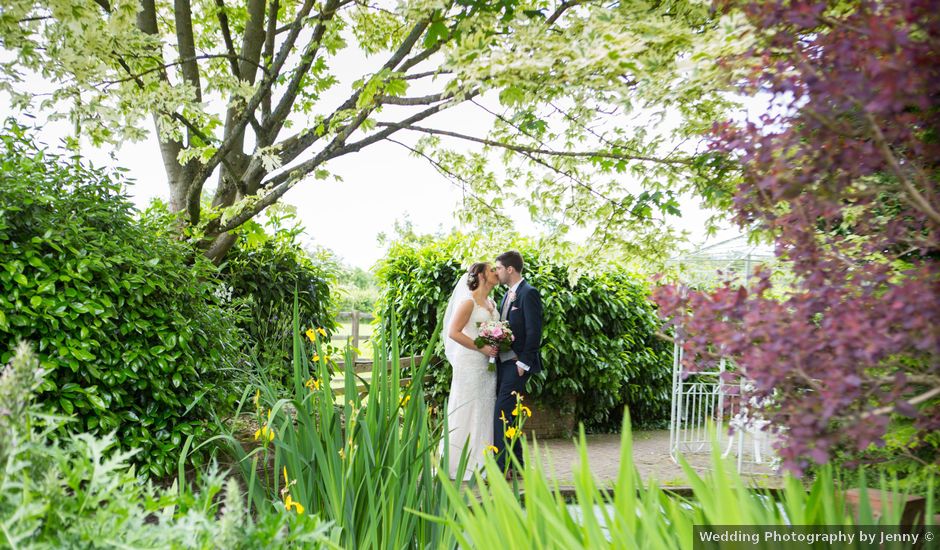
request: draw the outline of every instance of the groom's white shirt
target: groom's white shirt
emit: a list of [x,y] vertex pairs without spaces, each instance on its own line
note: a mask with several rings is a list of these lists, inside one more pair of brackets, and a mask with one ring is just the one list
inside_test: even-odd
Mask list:
[[[508,292],[514,295],[519,286],[523,282],[524,278],[520,278],[509,290]],[[516,364],[517,366],[525,371],[529,371],[530,367],[517,359]],[[506,316],[508,320],[508,313],[512,307],[511,302],[506,311]]]

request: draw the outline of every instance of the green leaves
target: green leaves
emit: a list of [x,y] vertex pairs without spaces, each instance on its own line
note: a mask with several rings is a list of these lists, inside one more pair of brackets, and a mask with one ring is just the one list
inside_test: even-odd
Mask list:
[[[143,449],[135,460],[144,461],[148,470],[164,476],[174,464],[178,426],[190,423],[199,435],[207,432],[203,420],[212,406],[223,407],[226,384],[237,382],[230,367],[237,362],[240,337],[234,323],[238,312],[225,310],[215,294],[215,270],[184,244],[167,237],[165,228],[152,219],[134,220],[132,206],[121,193],[124,180],[69,160],[64,161],[35,147],[12,125],[0,134],[0,212],[17,212],[0,222],[0,351],[2,356],[21,338],[35,343],[42,367],[50,371],[38,398],[56,410],[77,417],[76,425],[103,431],[121,429],[121,445]],[[210,395],[189,411],[191,395],[208,390]]]
[[[183,477],[169,489],[140,481],[140,474],[165,475],[153,462],[143,470],[133,468],[131,461],[140,450],[123,448],[113,427],[103,417],[101,437],[88,433],[64,433],[64,427],[76,426],[48,414],[44,407],[34,402],[33,382],[42,380],[35,360],[26,344],[18,348],[13,364],[0,385],[0,409],[15,408],[15,414],[0,415],[0,540],[5,548],[129,547],[134,548],[320,548],[325,539],[327,526],[313,516],[289,514],[270,506],[248,515],[239,485],[233,480],[227,481],[214,465],[188,482]],[[167,448],[183,445],[185,429],[160,446]],[[72,413],[72,401],[62,400],[62,410]],[[49,439],[57,433],[59,441]]]

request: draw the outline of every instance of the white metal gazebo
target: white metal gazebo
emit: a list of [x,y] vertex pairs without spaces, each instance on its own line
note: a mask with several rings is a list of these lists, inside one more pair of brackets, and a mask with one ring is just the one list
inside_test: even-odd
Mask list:
[[[762,430],[766,423],[753,410],[759,408],[760,403],[742,403],[740,396],[746,380],[742,378],[735,382],[728,382],[724,373],[735,370],[734,365],[724,358],[698,367],[693,374],[684,368],[682,347],[676,342],[673,355],[670,433],[670,456],[676,461],[679,455],[688,456],[712,453],[713,443],[717,443],[723,456],[733,455],[739,472],[751,472],[770,469],[772,456],[769,439]],[[756,266],[772,261],[773,255],[764,247],[747,243],[742,236],[695,250],[669,260],[682,282],[700,287],[713,285],[723,280],[731,279],[747,286]]]

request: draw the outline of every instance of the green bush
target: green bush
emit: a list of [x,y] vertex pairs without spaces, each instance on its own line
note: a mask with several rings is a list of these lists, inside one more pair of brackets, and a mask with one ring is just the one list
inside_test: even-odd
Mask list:
[[32,402],[32,393],[44,378],[28,345],[23,345],[0,375],[0,548],[213,548],[240,549],[296,547],[309,548],[325,547],[330,528],[314,516],[293,513],[280,506],[267,506],[249,515],[242,489],[234,478],[227,479],[214,467],[199,475],[193,488],[180,479],[181,486],[163,490],[139,481],[128,460],[138,450],[120,451],[113,432],[99,437],[88,433],[70,434],[54,442],[47,437],[61,420],[51,418]]
[[[62,159],[34,145],[22,129],[11,123],[0,137],[3,157],[0,167],[0,350],[10,349],[21,339],[35,343],[42,367],[50,373],[40,389],[40,399],[68,415],[75,415],[77,430],[105,433],[118,430],[123,447],[141,449],[137,457],[153,475],[167,475],[175,462],[178,448],[187,435],[205,436],[211,411],[227,396],[226,384],[236,380],[240,338],[231,313],[221,305],[213,266],[185,244],[162,235],[165,229],[150,222],[135,222],[133,206],[121,193],[122,177],[84,166],[78,159]],[[10,352],[0,351],[0,362],[9,361]]]
[[[524,277],[541,292],[544,308],[542,358],[545,369],[528,383],[530,394],[546,405],[564,408],[573,403],[579,420],[593,430],[617,430],[620,425],[623,405],[629,406],[636,425],[643,427],[661,426],[668,420],[671,378],[671,347],[655,336],[660,325],[645,284],[628,274],[616,272],[585,274],[573,285],[569,279],[567,267],[544,262],[538,250],[530,243],[519,241],[515,246],[523,255],[526,264]],[[395,313],[399,319],[398,336],[405,354],[419,353],[434,331],[457,278],[464,272],[459,258],[467,258],[469,251],[478,249],[478,243],[468,236],[455,234],[445,238],[405,238],[391,244],[387,255],[380,263],[377,273],[383,292],[377,306],[380,326]],[[449,389],[451,372],[445,363],[431,371],[430,400],[440,404]],[[503,250],[491,250],[476,260],[490,260]],[[442,344],[437,344],[436,356],[443,357]],[[496,301],[506,289],[498,288]]]
[[[869,477],[878,477],[883,476],[898,480],[900,488],[912,494],[924,496],[931,490],[930,481],[940,476],[940,433],[933,431],[926,432],[918,428],[912,419],[895,414],[891,419],[884,441],[884,446],[871,445],[864,450],[842,448],[833,453],[832,465],[838,468],[843,476],[851,482],[858,479],[864,470]],[[940,486],[933,486],[933,498],[940,501]]]
[[302,326],[323,328],[330,334],[335,327],[336,305],[331,290],[339,270],[338,263],[325,251],[315,251],[312,256],[299,244],[299,237],[303,230],[299,225],[289,225],[295,216],[287,212],[272,211],[267,214],[267,231],[258,223],[250,222],[240,229],[239,239],[227,255],[221,273],[233,299],[244,300],[250,304],[250,314],[240,325],[261,366],[266,369],[265,374],[281,382],[287,382],[291,374],[290,366],[292,353],[292,306],[296,289],[299,301]]

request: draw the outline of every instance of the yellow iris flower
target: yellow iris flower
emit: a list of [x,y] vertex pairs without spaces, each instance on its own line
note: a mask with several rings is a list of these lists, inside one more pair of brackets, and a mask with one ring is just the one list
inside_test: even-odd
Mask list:
[[293,507],[295,509],[297,514],[304,514],[304,508],[302,504],[294,500],[289,493],[285,498],[284,502],[286,510],[290,511]]
[[505,435],[508,439],[512,440],[518,436],[520,432],[519,431],[516,427],[512,426],[506,430]]
[[264,438],[269,442],[274,440],[275,434],[274,430],[269,427],[268,425],[264,425],[255,432],[254,437],[255,441]]
[[488,453],[489,452],[494,453],[498,452],[498,448],[492,445],[490,445],[485,448],[484,449],[484,454]]
[[516,407],[512,412],[512,416],[517,416],[521,413],[526,417],[532,417],[532,412],[530,408],[519,403]]
[[305,385],[311,392],[320,390],[322,385],[320,380],[313,378],[311,378],[305,382]]

